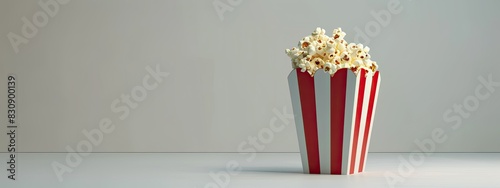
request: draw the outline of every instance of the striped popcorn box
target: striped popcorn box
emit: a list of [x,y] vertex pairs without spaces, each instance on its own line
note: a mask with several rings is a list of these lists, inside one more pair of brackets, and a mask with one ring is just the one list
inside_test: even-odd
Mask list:
[[288,79],[301,156],[304,173],[315,174],[356,174],[364,171],[370,139],[380,83],[380,71],[372,72],[361,69],[357,75],[348,69],[340,69],[332,76],[324,71],[317,71],[313,77],[308,73],[295,69],[289,74]]

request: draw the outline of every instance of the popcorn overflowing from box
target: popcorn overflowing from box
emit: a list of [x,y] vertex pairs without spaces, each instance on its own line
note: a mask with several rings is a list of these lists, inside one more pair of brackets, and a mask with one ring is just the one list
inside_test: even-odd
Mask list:
[[291,49],[286,49],[286,53],[291,59],[293,69],[288,77],[289,85],[296,125],[304,173],[319,174],[352,174],[363,172],[365,168],[370,139],[380,83],[380,76],[377,63],[371,60],[369,53],[370,49],[362,44],[347,43],[344,38],[346,34],[340,28],[334,29],[331,37],[326,35],[324,29],[318,28],[313,33],[299,41],[298,46]]

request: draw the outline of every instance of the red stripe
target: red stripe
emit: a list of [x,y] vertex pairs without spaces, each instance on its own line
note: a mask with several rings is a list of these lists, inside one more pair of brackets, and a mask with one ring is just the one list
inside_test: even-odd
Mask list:
[[330,81],[331,95],[330,102],[331,100],[331,128],[330,132],[331,138],[331,174],[341,174],[342,162],[342,154],[343,138],[344,126],[345,106],[347,75],[347,69],[341,69],[336,72]]
[[367,150],[368,137],[371,123],[372,121],[372,115],[374,107],[375,96],[378,82],[379,74],[378,70],[374,75],[373,75],[371,88],[370,93],[370,97],[368,107],[366,124],[365,128],[363,144],[362,145],[362,152],[360,161],[360,165],[359,172],[362,172],[362,170],[364,166],[365,157]]
[[312,77],[306,72],[301,72],[300,69],[296,69],[298,78],[298,82],[300,98],[304,128],[304,130],[308,160],[310,174],[320,174],[320,164],[319,153],[318,136],[317,128],[316,109],[315,93],[314,82],[314,77]]
[[361,117],[363,103],[363,99],[365,87],[366,78],[365,77],[365,70],[360,70],[358,77],[360,77],[359,85],[358,90],[357,106],[356,110],[355,121],[353,137],[353,142],[350,165],[350,170],[349,174],[353,174],[354,172],[356,155],[357,153],[357,148],[359,133]]

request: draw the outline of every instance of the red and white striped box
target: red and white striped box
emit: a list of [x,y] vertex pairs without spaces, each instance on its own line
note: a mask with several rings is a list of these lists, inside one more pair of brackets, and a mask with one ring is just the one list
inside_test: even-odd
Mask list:
[[332,78],[326,71],[318,70],[312,78],[309,73],[295,69],[289,74],[288,79],[300,149],[304,173],[317,174],[356,174],[364,171],[375,112],[380,82],[380,74],[377,70],[374,74],[363,69],[356,75],[348,69],[339,69]]

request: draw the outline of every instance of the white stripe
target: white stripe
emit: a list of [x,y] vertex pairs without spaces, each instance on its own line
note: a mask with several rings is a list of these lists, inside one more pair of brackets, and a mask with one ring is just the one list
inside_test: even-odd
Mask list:
[[342,156],[342,167],[341,174],[345,175],[349,174],[350,162],[350,156],[352,148],[352,140],[354,120],[354,116],[356,108],[356,100],[355,100],[357,93],[355,90],[358,87],[359,81],[355,75],[349,70],[347,70],[347,76],[346,93],[344,125],[343,143]]
[[366,147],[366,151],[364,159],[365,159],[363,165],[363,169],[360,170],[363,171],[364,171],[365,167],[366,169],[366,164],[369,148],[371,136],[372,131],[373,127],[374,117],[375,119],[375,113],[377,102],[379,90],[381,78],[380,72],[379,71],[378,79],[376,87],[376,91],[374,96],[374,100],[371,118],[371,123],[370,121],[368,136],[367,140],[368,140]]
[[303,121],[302,114],[298,84],[298,81],[297,74],[296,70],[292,70],[288,77],[289,86],[292,104],[294,117],[297,131],[299,146],[301,157],[303,169],[304,173],[308,174],[309,173],[309,169],[307,153],[306,146],[305,138]]
[[363,96],[363,102],[361,114],[360,125],[359,132],[358,136],[357,149],[355,160],[355,164],[354,173],[358,173],[360,165],[362,152],[362,148],[364,139],[364,133],[366,125],[366,121],[368,108],[370,93],[371,88],[372,76],[369,71],[366,74],[366,78],[364,92],[362,98]]
[[330,109],[330,74],[323,71],[317,71],[314,76],[316,108],[317,123],[318,139],[319,150],[320,166],[320,170],[321,174],[330,174],[331,170],[330,161],[331,161],[330,152],[331,149],[330,144]]

